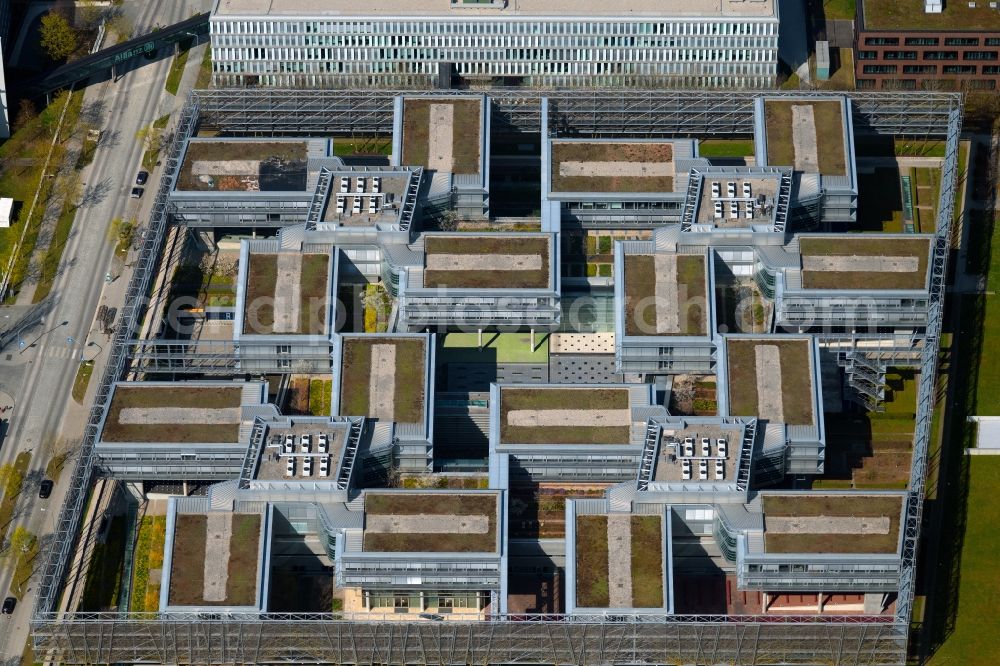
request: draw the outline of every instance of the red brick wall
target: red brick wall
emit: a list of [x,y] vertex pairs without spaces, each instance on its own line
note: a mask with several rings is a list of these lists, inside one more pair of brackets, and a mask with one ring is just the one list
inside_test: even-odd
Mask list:
[[[890,31],[858,30],[855,46],[855,74],[859,89],[968,89],[1000,89],[1000,32],[982,33],[972,32]],[[947,44],[948,39],[976,39],[977,45]],[[972,69],[967,73],[956,73],[945,71],[948,66],[958,66]],[[953,59],[933,59],[928,55],[934,52],[947,52]],[[907,66],[918,66],[929,70],[925,72],[905,72]],[[977,54],[997,54],[992,60],[976,59]],[[914,40],[937,40],[936,44],[914,43]],[[879,71],[884,68],[896,71]]]

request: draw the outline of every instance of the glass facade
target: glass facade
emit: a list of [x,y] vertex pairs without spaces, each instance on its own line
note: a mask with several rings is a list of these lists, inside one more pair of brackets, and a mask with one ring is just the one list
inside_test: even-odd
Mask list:
[[218,83],[225,85],[311,86],[431,86],[450,65],[457,76],[467,80],[517,81],[527,85],[637,85],[669,82],[678,85],[764,87],[772,85],[776,74],[778,30],[777,19],[628,21],[588,19],[568,20],[458,20],[446,17],[425,20],[342,18],[239,20],[216,16],[211,21],[213,67]]

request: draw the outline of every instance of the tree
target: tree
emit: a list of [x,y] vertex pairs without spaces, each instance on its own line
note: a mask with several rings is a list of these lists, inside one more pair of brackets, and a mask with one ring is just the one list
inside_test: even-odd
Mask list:
[[136,220],[124,220],[120,218],[113,219],[109,228],[109,239],[116,243],[116,251],[122,253],[126,251],[133,241],[136,224]]
[[11,548],[15,553],[22,554],[29,552],[35,544],[37,537],[23,526],[17,526],[12,534],[10,542]]
[[78,33],[69,22],[65,16],[59,13],[49,12],[41,20],[41,45],[53,60],[62,60],[75,51],[78,43]]
[[163,139],[163,129],[156,126],[152,123],[139,129],[136,133],[136,139],[143,143],[144,149],[149,152],[158,153],[160,149]]

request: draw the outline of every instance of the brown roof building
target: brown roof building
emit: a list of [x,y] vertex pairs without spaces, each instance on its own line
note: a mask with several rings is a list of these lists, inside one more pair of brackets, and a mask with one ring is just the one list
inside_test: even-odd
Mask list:
[[1000,10],[995,0],[949,0],[935,3],[940,11],[925,11],[925,5],[935,6],[934,0],[857,0],[855,75],[859,89],[894,90],[995,90],[1000,79]]

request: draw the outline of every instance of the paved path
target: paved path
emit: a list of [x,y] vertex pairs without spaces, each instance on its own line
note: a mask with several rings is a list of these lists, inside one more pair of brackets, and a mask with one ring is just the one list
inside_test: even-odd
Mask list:
[[204,563],[203,600],[210,602],[223,602],[226,598],[226,591],[228,580],[228,570],[232,532],[232,513],[215,511],[207,513],[206,532],[206,555]]
[[559,175],[571,177],[579,176],[586,177],[673,177],[675,173],[673,162],[637,162],[615,161],[566,161],[559,164]]
[[782,373],[780,361],[780,349],[775,345],[757,345],[755,349],[755,365],[758,412],[760,418],[770,421],[780,423],[784,423],[782,388]]
[[241,419],[241,408],[198,408],[176,407],[155,407],[153,408],[125,408],[120,411],[118,421],[122,424],[182,424],[193,423],[209,425],[239,423]]
[[916,272],[919,267],[919,258],[912,256],[876,256],[854,255],[841,255],[819,256],[811,255],[802,257],[803,270],[826,272],[861,272],[870,273],[874,272],[889,273]]
[[273,329],[275,333],[296,333],[299,329],[299,309],[301,298],[301,289],[302,255],[298,253],[283,252],[278,254],[276,262],[277,266],[276,271],[277,275],[273,309]]
[[485,534],[489,532],[489,516],[483,515],[453,515],[431,514],[397,515],[380,515],[368,515],[365,520],[365,531],[373,533],[440,534]]
[[453,168],[453,154],[454,132],[453,127],[455,106],[451,104],[431,104],[429,115],[430,125],[428,129],[428,168],[432,170],[451,172]]
[[609,608],[631,608],[633,604],[633,595],[631,565],[631,514],[609,513],[607,522],[608,570]]
[[467,254],[431,254],[426,257],[426,270],[455,271],[486,270],[493,271],[515,271],[538,270],[542,268],[543,261],[541,256],[537,254],[503,254],[489,255]]
[[654,257],[656,279],[654,288],[656,325],[655,334],[680,334],[678,289],[677,280],[677,257],[673,254],[664,254],[658,253]]
[[369,381],[369,412],[372,417],[391,421],[394,417],[394,402],[396,371],[396,347],[392,344],[373,344],[371,350],[371,361]]
[[520,427],[556,427],[579,426],[601,427],[612,426],[630,426],[632,422],[630,409],[546,409],[544,410],[513,410],[508,412],[507,421],[509,425]]
[[767,532],[777,534],[856,534],[861,535],[888,534],[890,529],[890,518],[886,516],[868,516],[864,517],[846,516],[799,516],[795,517],[767,517],[766,522]]
[[792,123],[792,140],[794,152],[794,166],[796,170],[808,173],[819,173],[817,138],[817,132],[814,114],[814,108],[811,104],[807,105],[794,103],[791,107]]

